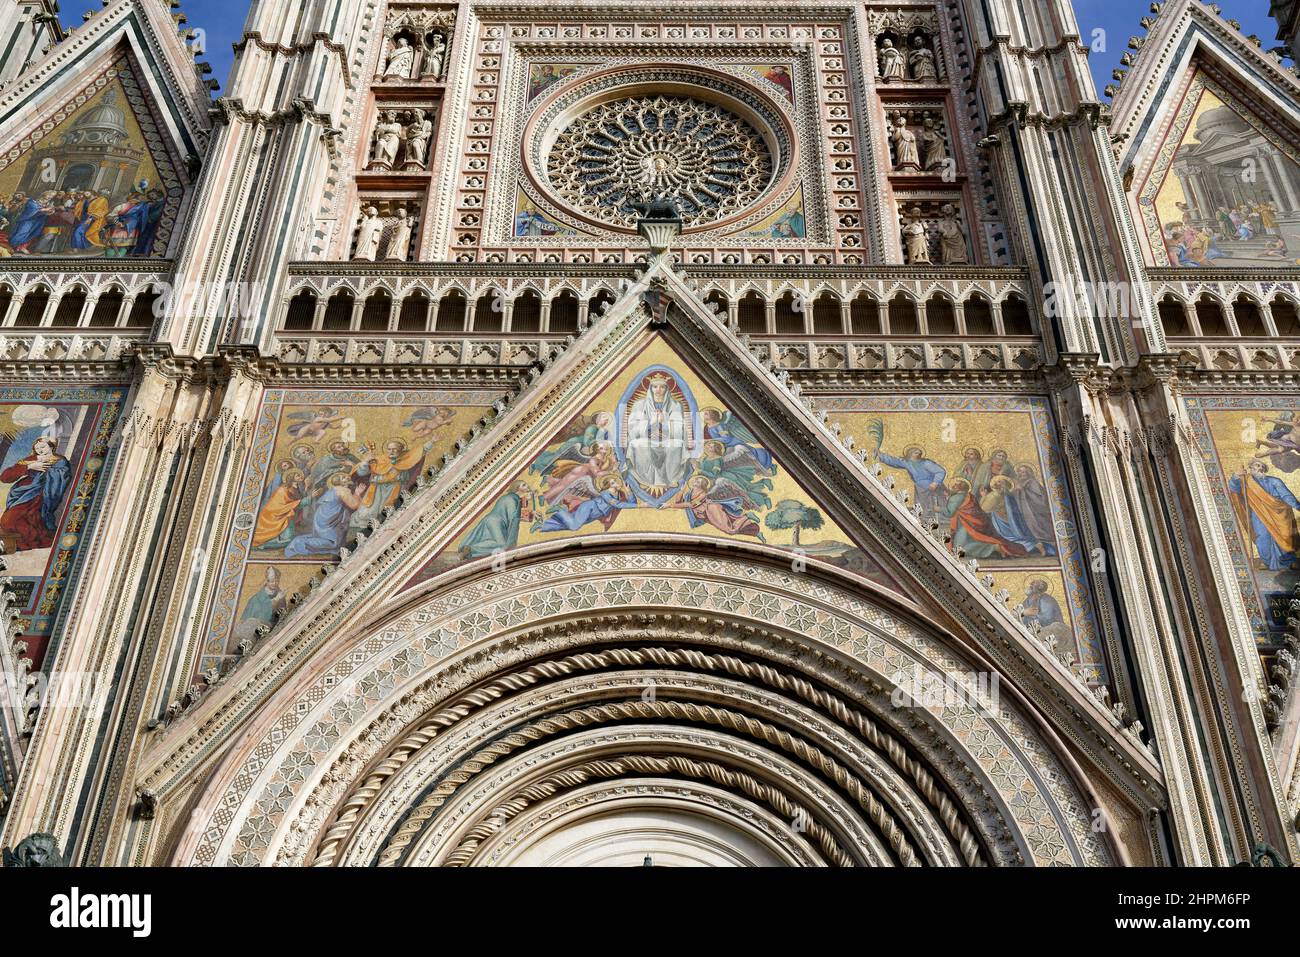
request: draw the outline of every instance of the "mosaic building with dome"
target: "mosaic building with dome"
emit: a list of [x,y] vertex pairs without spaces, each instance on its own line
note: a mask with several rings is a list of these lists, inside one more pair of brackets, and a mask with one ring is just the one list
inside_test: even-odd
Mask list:
[[[161,0],[108,0],[66,32],[52,0],[0,0],[0,671],[0,842],[19,864],[48,852],[76,865],[500,866],[505,865],[1107,866],[1289,863],[1298,855],[1300,590],[1300,80],[1274,47],[1199,0],[1138,7],[1115,84],[1097,92],[1068,0],[824,0],[793,3],[486,0],[253,0],[222,96],[182,10]],[[1300,15],[1275,1],[1278,40],[1295,47]]]

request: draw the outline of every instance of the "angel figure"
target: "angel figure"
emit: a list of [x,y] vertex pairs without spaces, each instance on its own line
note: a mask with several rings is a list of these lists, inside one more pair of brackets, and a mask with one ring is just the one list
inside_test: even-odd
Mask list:
[[287,433],[299,441],[315,441],[321,439],[331,428],[338,428],[345,418],[330,406],[310,410],[301,410],[288,413],[287,418],[294,421],[288,426]]
[[575,489],[574,494],[565,496],[560,505],[553,507],[545,518],[539,517],[530,528],[534,532],[575,531],[592,522],[599,522],[605,531],[609,530],[621,510],[638,507],[638,501],[619,475],[605,475],[597,484],[594,495],[580,494]]
[[689,478],[683,487],[674,496],[658,507],[684,509],[691,528],[709,525],[731,535],[752,535],[761,542],[765,542],[757,516],[750,509],[758,507],[758,503],[749,498],[742,489],[726,479],[713,480],[705,474],[697,473]]
[[709,439],[704,442],[702,455],[695,465],[696,471],[712,479],[716,485],[725,482],[743,491],[745,497],[763,508],[771,508],[771,501],[768,493],[774,487],[772,482],[761,469],[752,449],[743,445],[736,445],[729,449],[718,439]]
[[777,467],[770,453],[766,450],[752,432],[735,418],[731,412],[706,406],[701,412],[705,439],[718,439],[728,451],[742,446],[753,458],[759,472],[765,475],[776,475]]
[[1258,460],[1267,460],[1281,471],[1289,473],[1300,469],[1300,422],[1295,421],[1295,413],[1288,411],[1278,412],[1278,418],[1263,419],[1274,426],[1264,438],[1257,440],[1256,448],[1264,447],[1264,451],[1257,452],[1254,458]]
[[410,413],[402,424],[403,428],[410,429],[418,438],[425,439],[435,435],[443,430],[451,423],[455,416],[455,411],[441,407],[429,406],[415,409]]
[[598,442],[612,443],[613,437],[611,430],[613,415],[605,410],[589,416],[579,416],[570,423],[562,438],[539,455],[529,469],[529,473],[548,475],[558,461],[586,462],[591,456]]
[[597,442],[592,455],[585,461],[562,460],[553,465],[546,477],[547,484],[543,496],[548,504],[554,504],[566,496],[576,494],[595,496],[600,483],[606,476],[619,474],[619,467],[613,444],[609,442]]

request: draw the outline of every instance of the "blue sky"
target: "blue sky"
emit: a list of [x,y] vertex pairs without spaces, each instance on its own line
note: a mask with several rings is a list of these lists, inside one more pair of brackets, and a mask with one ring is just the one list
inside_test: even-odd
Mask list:
[[[1091,54],[1090,62],[1099,90],[1111,81],[1110,75],[1124,51],[1128,36],[1142,34],[1139,19],[1148,14],[1150,0],[1074,0],[1081,35],[1085,42],[1091,42],[1096,28],[1104,31],[1104,51]],[[182,9],[188,17],[188,26],[205,31],[208,52],[204,58],[213,64],[215,77],[222,82],[223,87],[234,56],[230,45],[242,34],[243,19],[248,7],[248,0],[182,0]],[[1222,7],[1242,23],[1244,32],[1260,35],[1266,49],[1275,45],[1275,23],[1268,15],[1269,0],[1222,0]],[[81,9],[76,0],[63,0],[63,19],[67,25],[79,24]],[[82,4],[89,6],[94,0],[82,0]]]

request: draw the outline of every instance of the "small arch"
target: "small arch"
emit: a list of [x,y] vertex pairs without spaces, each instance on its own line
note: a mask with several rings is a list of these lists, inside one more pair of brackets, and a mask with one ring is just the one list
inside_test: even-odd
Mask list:
[[38,286],[23,297],[13,324],[18,327],[34,327],[39,326],[50,299],[50,292],[45,286]]
[[541,332],[541,315],[542,303],[540,295],[534,289],[528,288],[513,300],[511,327],[512,331],[523,332]]
[[1014,293],[1007,296],[1001,304],[1001,309],[1004,333],[1009,336],[1033,336],[1033,329],[1026,301],[1020,296]]
[[126,325],[133,328],[149,328],[153,326],[161,294],[157,288],[152,286],[136,294],[127,318]]
[[427,330],[427,326],[430,302],[428,296],[421,290],[417,289],[408,294],[403,300],[400,308],[398,320],[398,331],[405,332],[423,332]]
[[286,312],[283,329],[288,330],[310,330],[314,321],[317,299],[316,293],[309,289],[302,289],[291,298]]
[[793,291],[787,291],[777,301],[774,308],[775,330],[778,334],[802,334],[805,330],[804,322],[803,301],[797,300]]
[[504,319],[503,299],[502,294],[495,290],[490,289],[478,298],[475,305],[472,328],[474,332],[502,332]]
[[707,295],[704,300],[705,304],[716,308],[716,314],[722,322],[728,321],[729,317],[729,310],[730,302],[727,296],[718,290],[714,290]]
[[7,285],[0,285],[0,325],[3,325],[9,311],[10,306],[14,297],[13,291],[11,287]]
[[351,291],[347,289],[340,289],[329,299],[323,319],[322,328],[327,331],[346,331],[350,329],[354,302],[354,297]]
[[880,335],[881,329],[879,310],[879,304],[875,298],[864,292],[855,297],[850,305],[850,322],[851,330],[854,335]]
[[842,332],[841,303],[838,297],[828,291],[824,291],[815,300],[813,306],[813,332],[819,334],[837,334]]
[[738,332],[748,334],[763,334],[767,332],[766,317],[766,302],[756,291],[750,291],[738,302],[737,317]]
[[1188,336],[1193,333],[1189,326],[1184,305],[1181,301],[1171,294],[1167,294],[1158,302],[1158,315],[1166,337],[1183,336]]
[[927,330],[928,335],[954,335],[958,332],[953,301],[942,295],[934,294],[927,302],[926,310]]
[[1233,307],[1239,334],[1244,337],[1262,337],[1268,335],[1261,308],[1257,302],[1243,293],[1235,301]]
[[990,301],[984,295],[974,294],[965,301],[963,310],[967,335],[996,335],[996,330]]
[[549,319],[549,330],[553,332],[573,333],[578,331],[579,311],[579,299],[575,292],[566,288],[551,300]]
[[1204,294],[1196,301],[1195,310],[1202,336],[1211,337],[1219,336],[1224,337],[1230,335],[1222,305],[1219,301],[1208,294]]
[[51,325],[57,327],[65,328],[78,326],[88,296],[85,289],[79,286],[75,286],[61,297],[55,311]]
[[388,329],[389,318],[391,313],[392,299],[387,290],[377,289],[365,301],[360,322],[360,329],[364,331],[384,331]]
[[[1278,337],[1300,337],[1300,318],[1295,301],[1285,296],[1278,296],[1271,302],[1270,309]],[[0,308],[0,316],[4,309]]]
[[466,297],[459,290],[453,289],[445,293],[439,301],[435,325],[435,332],[463,332],[465,328],[467,305]]
[[589,300],[588,309],[588,315],[593,319],[602,316],[616,301],[615,295],[607,289],[602,288]]
[[915,300],[900,292],[888,303],[889,335],[919,335],[919,324]]

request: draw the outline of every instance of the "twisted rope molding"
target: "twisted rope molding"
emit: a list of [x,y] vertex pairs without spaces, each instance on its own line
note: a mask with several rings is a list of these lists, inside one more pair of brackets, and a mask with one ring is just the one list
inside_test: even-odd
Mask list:
[[737,730],[746,730],[764,742],[774,744],[805,759],[831,776],[846,789],[886,838],[892,850],[904,866],[921,866],[921,862],[908,839],[906,831],[898,825],[889,811],[869,789],[835,761],[818,750],[772,726],[724,709],[673,701],[601,703],[541,719],[509,735],[479,752],[483,760],[470,759],[459,766],[468,773],[452,772],[401,825],[380,858],[381,867],[396,861],[427,820],[465,783],[485,767],[519,748],[559,733],[630,718],[671,718],[713,724]]
[[[803,806],[789,799],[777,788],[764,784],[746,773],[734,771],[714,762],[700,761],[679,756],[630,755],[610,760],[595,761],[565,770],[526,787],[495,807],[487,819],[474,827],[443,862],[444,866],[463,867],[471,864],[483,842],[532,804],[594,779],[622,777],[630,773],[649,774],[670,774],[709,781],[761,801],[786,818],[803,822],[804,831],[820,848],[824,856],[838,867],[854,867],[856,862],[837,844],[831,832],[812,818]],[[381,861],[381,866],[387,866],[387,859]]]
[[920,760],[914,758],[896,738],[881,729],[871,718],[803,678],[791,676],[769,665],[750,662],[728,655],[710,654],[696,650],[655,647],[642,649],[615,649],[574,654],[558,660],[538,663],[467,693],[433,715],[400,742],[344,801],[319,845],[311,866],[332,866],[343,843],[359,819],[393,774],[443,731],[509,692],[522,690],[544,680],[570,676],[574,673],[617,665],[627,667],[652,665],[660,667],[689,666],[701,671],[715,671],[752,680],[791,694],[825,711],[860,734],[865,741],[914,784],[950,834],[968,867],[986,865],[975,834],[962,818],[960,810]]

